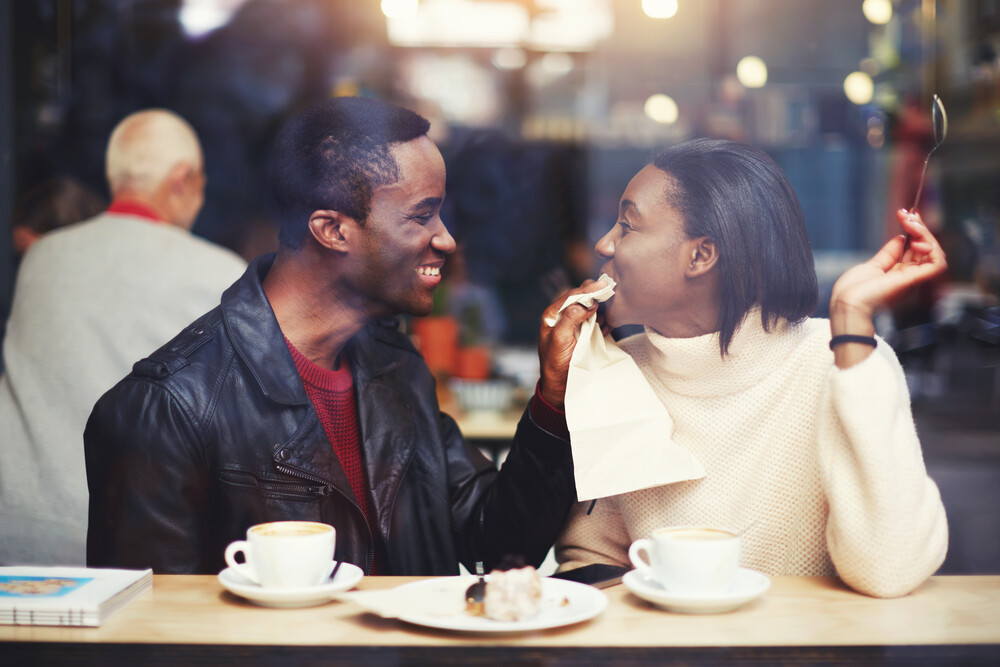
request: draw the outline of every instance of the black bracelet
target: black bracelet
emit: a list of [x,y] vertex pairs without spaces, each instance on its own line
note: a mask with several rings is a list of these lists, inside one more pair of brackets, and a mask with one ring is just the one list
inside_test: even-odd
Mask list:
[[830,349],[833,350],[836,345],[843,343],[856,343],[868,345],[875,348],[877,344],[876,338],[872,336],[867,336],[848,334],[832,336],[829,345]]

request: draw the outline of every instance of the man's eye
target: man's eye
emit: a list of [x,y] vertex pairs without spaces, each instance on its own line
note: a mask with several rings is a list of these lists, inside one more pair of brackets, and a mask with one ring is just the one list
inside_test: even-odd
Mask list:
[[623,234],[627,234],[629,231],[633,231],[634,229],[626,220],[622,219],[616,223],[622,228]]
[[413,220],[423,225],[427,224],[433,217],[432,213],[426,214],[413,216]]

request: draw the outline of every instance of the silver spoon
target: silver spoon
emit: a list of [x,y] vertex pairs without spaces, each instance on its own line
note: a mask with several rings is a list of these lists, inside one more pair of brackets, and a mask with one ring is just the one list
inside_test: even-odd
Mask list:
[[[932,154],[943,142],[947,136],[948,126],[947,115],[943,103],[937,94],[934,94],[932,104],[932,119],[934,138],[934,145],[927,153],[923,166],[914,202],[908,213],[912,214],[917,208],[922,192],[929,160]],[[910,245],[912,238],[907,232],[904,242],[904,246],[899,258],[900,262],[903,256]]]
[[483,612],[483,607],[486,589],[486,584],[484,572],[484,566],[482,561],[476,561],[475,566],[478,581],[469,586],[465,594],[466,600],[467,610],[474,615],[481,615]]
[[328,578],[329,582],[335,581],[336,576],[338,571],[343,563],[343,559],[337,561]]

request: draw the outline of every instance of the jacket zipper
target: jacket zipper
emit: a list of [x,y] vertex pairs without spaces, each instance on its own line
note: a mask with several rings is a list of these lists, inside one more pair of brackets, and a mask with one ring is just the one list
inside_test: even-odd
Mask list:
[[327,485],[324,483],[319,486],[313,486],[301,485],[293,486],[285,484],[279,484],[258,480],[252,485],[244,483],[239,474],[234,474],[230,471],[220,471],[219,476],[226,480],[246,486],[252,486],[266,490],[278,492],[284,492],[289,491],[313,494],[318,493],[322,495],[327,495]]
[[371,572],[373,564],[375,543],[371,528],[359,504],[356,499],[348,495],[322,478],[291,469],[283,465],[277,464],[277,469],[282,472],[301,479],[305,479],[322,484],[325,492],[328,488],[334,491],[357,509],[360,515],[365,519],[364,523],[369,539],[369,547],[366,561],[367,565],[366,572]]

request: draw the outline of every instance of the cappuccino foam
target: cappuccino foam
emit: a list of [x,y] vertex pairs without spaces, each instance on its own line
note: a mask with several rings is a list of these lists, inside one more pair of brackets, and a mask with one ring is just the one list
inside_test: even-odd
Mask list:
[[326,524],[306,522],[272,522],[274,523],[261,524],[252,528],[250,532],[256,536],[273,537],[286,537],[309,536],[331,532],[332,527]]

